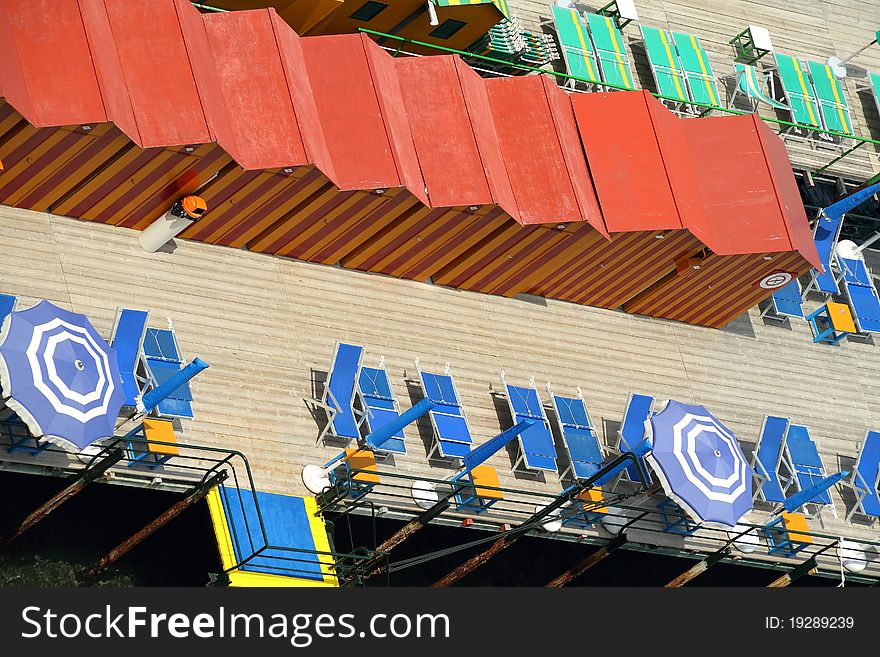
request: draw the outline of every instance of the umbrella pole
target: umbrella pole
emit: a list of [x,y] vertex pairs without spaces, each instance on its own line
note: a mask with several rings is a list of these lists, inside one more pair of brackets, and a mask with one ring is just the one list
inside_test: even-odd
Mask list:
[[547,587],[561,587],[566,585],[596,565],[627,542],[625,534],[621,533],[604,546],[601,547],[586,558],[545,585]]
[[782,588],[786,587],[804,575],[816,573],[817,565],[815,554],[803,563],[797,566],[774,581],[767,585],[767,588]]
[[192,489],[187,496],[173,505],[150,523],[114,548],[91,567],[83,572],[83,579],[92,579],[105,569],[114,563],[141,542],[181,513],[206,496],[211,489],[225,481],[228,475],[225,470],[216,473],[210,478],[202,482]]
[[4,548],[59,507],[101,476],[110,468],[121,460],[125,454],[117,448],[109,452],[106,457],[81,471],[72,483],[66,488],[58,493],[34,511],[14,529],[0,539],[0,549]]

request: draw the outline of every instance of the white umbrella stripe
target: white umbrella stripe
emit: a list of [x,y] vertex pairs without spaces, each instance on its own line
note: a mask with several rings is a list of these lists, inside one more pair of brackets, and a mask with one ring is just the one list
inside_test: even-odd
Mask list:
[[[696,439],[699,435],[707,432],[715,434],[724,442],[731,455],[735,454],[729,438],[715,426],[703,425],[696,425],[687,434],[687,442],[684,451],[690,457],[694,467],[703,478],[714,486],[729,488],[735,481],[739,480],[741,476],[735,471],[728,477],[724,479],[714,476],[705,469],[696,453]],[[676,447],[681,448],[681,441],[676,438]],[[684,466],[683,455],[678,457],[679,462]]]
[[[675,446],[675,457],[689,481],[703,493],[710,500],[728,503],[732,503],[745,491],[748,484],[745,468],[737,461],[738,485],[731,491],[726,492],[714,491],[695,473],[690,460],[685,458],[681,449],[683,441],[682,432],[682,424],[687,425],[697,419],[712,423],[710,418],[686,414],[684,418],[675,425],[673,438]],[[728,443],[729,437],[722,432],[713,432]],[[702,468],[696,465],[699,461],[693,453],[693,448],[688,448],[688,453],[693,454],[694,466]],[[711,428],[702,424],[701,429],[706,430]]]
[[[100,362],[100,357],[85,339],[67,332],[52,335],[46,341],[44,352],[43,361],[46,366],[48,378],[64,396],[85,406],[92,402],[96,401],[102,397],[102,390],[106,393],[106,378],[103,371],[107,366],[106,361]],[[93,359],[99,377],[94,390],[87,394],[81,394],[71,389],[59,376],[56,369],[54,355],[58,344],[67,341],[74,342],[83,346]]]

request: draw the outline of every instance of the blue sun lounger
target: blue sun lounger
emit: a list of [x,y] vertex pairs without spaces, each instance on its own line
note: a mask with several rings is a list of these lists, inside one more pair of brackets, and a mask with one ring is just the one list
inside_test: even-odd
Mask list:
[[779,476],[779,468],[784,455],[784,449],[790,421],[786,418],[767,415],[764,420],[752,461],[756,482],[753,498],[772,503],[781,503],[785,501],[785,492]]
[[[153,389],[159,386],[179,371],[184,365],[174,331],[169,321],[169,329],[146,328],[141,353],[148,379],[149,388]],[[181,385],[167,397],[159,403],[156,409],[160,416],[178,418],[193,418],[192,403],[192,396],[188,382]]]
[[118,308],[111,335],[110,345],[116,352],[118,366],[122,380],[126,406],[134,407],[144,383],[138,379],[137,371],[141,356],[141,350],[147,328],[149,312],[122,308]]
[[848,299],[855,325],[860,333],[880,333],[880,299],[876,288],[864,262],[860,259],[851,259],[838,257],[838,261],[842,275],[842,281],[845,293]]
[[[577,397],[567,397],[554,394],[548,382],[547,387],[563,444],[565,445],[569,461],[568,467],[561,473],[560,479],[564,479],[569,474],[576,479],[586,479],[598,472],[605,460],[604,454],[595,427],[583,398],[581,389],[577,387]],[[605,482],[595,482],[599,485]]]
[[880,484],[880,431],[873,431],[869,429],[859,452],[858,458],[853,468],[853,472],[850,479],[840,482],[852,490],[856,497],[855,503],[851,511],[847,514],[846,521],[850,520],[854,514],[859,513],[874,519],[880,517],[880,494],[877,489]]
[[556,453],[551,430],[532,378],[528,388],[519,387],[508,384],[505,373],[502,371],[501,378],[515,424],[527,418],[536,422],[518,435],[519,455],[513,466],[514,471],[522,465],[529,471],[540,471],[557,472]]
[[337,342],[321,399],[311,400],[316,406],[323,408],[327,412],[328,420],[318,437],[317,443],[329,436],[347,442],[360,440],[360,426],[364,417],[354,410],[355,390],[359,377],[364,348],[360,346]]
[[6,317],[14,311],[17,304],[17,296],[5,294],[0,294],[0,328],[2,328],[2,324]]
[[[364,415],[363,420],[368,434],[400,416],[400,412],[398,404],[391,387],[387,372],[384,368],[384,357],[381,357],[377,368],[363,366],[360,370],[358,378],[358,394]],[[404,430],[400,429],[381,445],[380,452],[406,454],[405,436]]]
[[790,282],[781,288],[777,288],[771,296],[770,301],[767,307],[761,315],[771,319],[785,320],[787,318],[796,318],[805,319],[804,309],[803,311],[801,286],[797,278],[793,278]]
[[[789,424],[784,446],[786,466],[798,490],[806,490],[820,483],[827,475],[815,443],[812,439],[806,426],[795,424]],[[818,507],[829,506],[836,515],[829,489],[819,492],[809,500]]]
[[[646,432],[645,423],[652,415],[654,400],[653,396],[634,393],[630,393],[618,433],[618,443],[617,448],[619,452],[624,453],[630,451],[645,439]],[[641,482],[636,465],[631,464],[626,467],[625,471],[630,481]],[[648,473],[644,460],[640,456],[640,461],[644,471]]]
[[832,263],[834,255],[834,249],[839,237],[844,217],[843,213],[832,213],[828,215],[820,213],[813,230],[814,240],[824,272],[820,273],[816,270],[812,270],[812,277],[810,283],[807,287],[807,291],[814,289],[826,294],[836,294],[840,292]]
[[416,367],[424,396],[434,402],[435,406],[429,412],[434,433],[434,440],[427,459],[461,459],[471,451],[473,441],[466,416],[447,363],[444,374],[424,372],[420,369],[419,362],[416,359]]

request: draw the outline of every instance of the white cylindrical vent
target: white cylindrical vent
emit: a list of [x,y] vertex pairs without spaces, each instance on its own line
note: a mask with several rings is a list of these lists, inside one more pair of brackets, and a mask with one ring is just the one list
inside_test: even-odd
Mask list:
[[146,252],[155,252],[188,227],[199,220],[207,209],[205,202],[201,198],[194,196],[189,196],[175,202],[171,209],[155,221],[137,236],[139,243]]

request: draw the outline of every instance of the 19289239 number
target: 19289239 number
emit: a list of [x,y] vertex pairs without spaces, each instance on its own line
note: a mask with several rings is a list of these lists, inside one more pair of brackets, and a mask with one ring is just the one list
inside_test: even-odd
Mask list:
[[788,619],[790,629],[852,629],[854,626],[854,618],[842,616],[837,617],[813,616],[793,616]]

